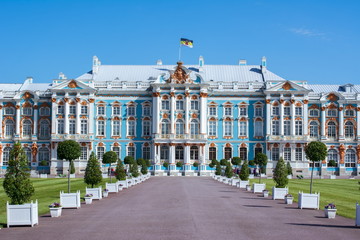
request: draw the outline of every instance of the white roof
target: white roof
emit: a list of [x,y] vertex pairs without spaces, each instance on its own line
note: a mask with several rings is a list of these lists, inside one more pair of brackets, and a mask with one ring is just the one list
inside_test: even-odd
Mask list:
[[[328,85],[312,84],[308,84],[308,88],[313,90],[315,93],[319,93],[338,92],[345,92],[345,90],[344,85]],[[360,93],[360,85],[352,85],[352,92],[355,93]]]

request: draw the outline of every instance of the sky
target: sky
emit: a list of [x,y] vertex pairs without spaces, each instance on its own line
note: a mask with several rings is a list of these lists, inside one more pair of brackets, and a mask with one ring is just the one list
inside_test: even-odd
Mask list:
[[76,78],[91,69],[92,57],[96,54],[104,65],[154,65],[157,59],[162,59],[163,64],[174,64],[178,61],[179,41],[181,37],[194,40],[194,48],[182,48],[182,60],[185,64],[197,64],[200,54],[204,57],[205,64],[218,65],[237,65],[240,59],[246,59],[249,65],[260,65],[262,56],[266,56],[269,70],[288,80],[306,80],[311,84],[359,84],[360,54],[360,1],[354,0],[296,0],[239,0],[205,1],[126,0],[70,0],[66,1],[46,0],[0,0],[0,83],[22,83],[28,75],[34,78],[34,82],[41,83],[51,82],[61,71],[69,78]]

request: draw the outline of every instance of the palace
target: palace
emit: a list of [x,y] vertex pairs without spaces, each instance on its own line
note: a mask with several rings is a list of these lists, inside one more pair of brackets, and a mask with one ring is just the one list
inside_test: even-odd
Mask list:
[[[76,172],[82,172],[86,165],[90,152],[94,151],[100,161],[105,151],[115,151],[121,159],[128,155],[137,158],[151,159],[153,166],[149,169],[157,175],[162,175],[166,170],[161,163],[169,161],[171,174],[176,175],[181,171],[186,175],[209,175],[212,170],[208,165],[211,159],[228,159],[237,156],[244,160],[252,160],[257,152],[266,153],[269,159],[267,170],[269,176],[280,157],[291,164],[295,174],[307,175],[312,166],[317,175],[358,175],[360,171],[360,85],[325,85],[309,84],[305,81],[286,80],[268,70],[266,58],[262,57],[260,65],[248,65],[245,60],[240,60],[238,65],[206,65],[202,56],[197,65],[183,65],[182,61],[174,65],[163,65],[160,59],[155,65],[102,65],[98,57],[93,57],[92,70],[74,79],[69,79],[63,74],[48,84],[33,83],[32,78],[28,78],[21,84],[0,84],[0,162],[1,172],[5,171],[9,158],[9,153],[13,144],[18,141],[22,144],[34,170],[45,170],[52,174],[67,173],[68,163],[57,159],[56,147],[59,142],[68,139],[76,140],[81,146],[81,157],[75,162]],[[304,146],[311,141],[323,141],[328,146],[328,155],[326,160],[311,166],[304,153]],[[174,164],[180,160],[185,165],[181,170]],[[335,166],[328,164],[330,160],[335,160]],[[198,162],[200,167],[194,167],[193,162]]]

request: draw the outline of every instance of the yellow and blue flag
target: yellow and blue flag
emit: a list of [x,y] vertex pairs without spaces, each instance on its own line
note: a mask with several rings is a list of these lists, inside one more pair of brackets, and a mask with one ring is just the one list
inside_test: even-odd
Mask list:
[[180,44],[188,47],[193,48],[193,40],[185,39],[186,38],[181,38],[180,43]]

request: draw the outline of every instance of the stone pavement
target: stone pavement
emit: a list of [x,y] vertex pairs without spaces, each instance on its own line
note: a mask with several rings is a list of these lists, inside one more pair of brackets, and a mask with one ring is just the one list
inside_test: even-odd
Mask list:
[[285,205],[282,201],[263,198],[256,194],[251,193],[217,182],[210,178],[194,177],[152,177],[148,181],[116,194],[109,194],[109,197],[99,201],[94,200],[92,205],[82,205],[81,209],[64,209],[61,218],[51,218],[47,215],[39,217],[39,225],[34,227],[16,227],[0,230],[0,240],[10,239],[35,240],[48,239],[52,240],[63,239],[70,240],[113,239],[130,240],[141,239],[202,239],[206,240],[217,239],[318,239],[347,239],[345,240],[360,239],[360,228],[354,228],[354,219],[348,219],[338,216],[334,219],[327,219],[323,217],[323,211],[297,209],[296,202],[292,205]]

